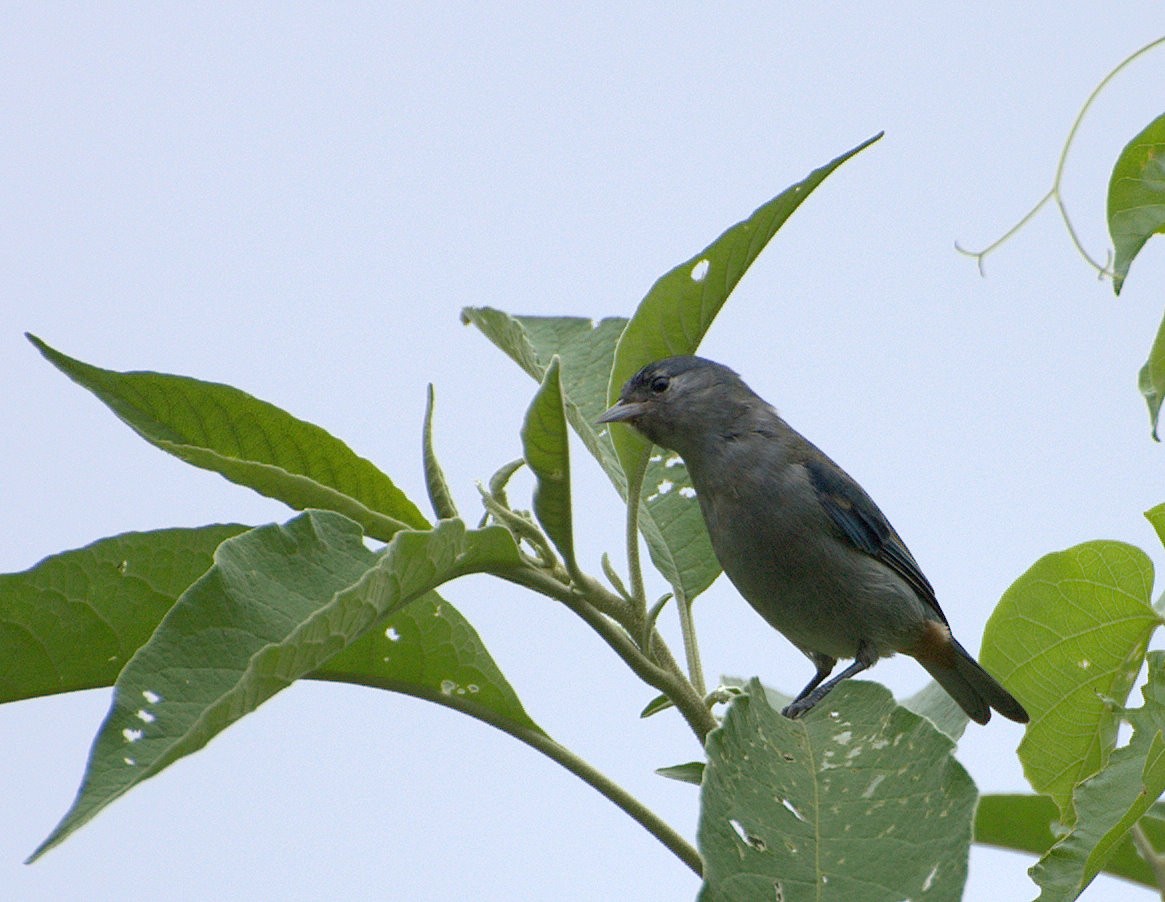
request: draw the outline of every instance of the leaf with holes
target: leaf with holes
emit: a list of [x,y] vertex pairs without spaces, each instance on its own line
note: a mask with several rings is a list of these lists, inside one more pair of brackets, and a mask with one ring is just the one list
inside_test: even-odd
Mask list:
[[[430,531],[401,530],[379,555],[366,549],[358,524],[333,512],[309,511],[285,524],[255,528],[220,544],[213,567],[183,594],[145,645],[141,647],[117,677],[112,705],[95,741],[82,785],[73,806],[33,856],[39,856],[92,818],[109,803],[180,758],[201,748],[213,737],[289,684],[323,667],[382,621],[442,583],[463,574],[518,566],[519,558],[512,536],[499,527],[469,532],[459,520],[446,520]],[[420,664],[428,668],[429,696],[470,713],[479,705],[486,720],[507,720],[520,728],[537,730],[509,692],[483,692],[434,670],[421,653]],[[418,659],[417,653],[397,648],[401,629],[381,635],[381,655]],[[469,629],[446,637],[446,646],[477,638]],[[488,666],[474,671],[488,678]]]
[[757,899],[808,900],[958,900],[965,882],[976,794],[971,778],[952,755],[954,743],[926,719],[895,704],[886,688],[863,680],[843,683],[820,705],[800,720],[789,720],[769,705],[759,683],[752,681],[746,695],[735,699],[721,728],[709,735],[698,838],[705,865],[705,881],[699,898],[705,902],[752,902]]

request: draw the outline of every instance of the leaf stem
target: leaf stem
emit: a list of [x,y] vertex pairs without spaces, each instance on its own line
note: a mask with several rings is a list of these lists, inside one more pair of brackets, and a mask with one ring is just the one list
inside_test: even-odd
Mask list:
[[497,576],[562,602],[585,621],[612,649],[640,679],[667,696],[674,704],[702,745],[710,731],[720,725],[703,699],[679,668],[666,644],[656,632],[650,636],[650,649],[645,651],[631,637],[631,631],[597,609],[585,595],[559,582],[543,571],[530,565],[491,572]]
[[646,598],[640,556],[639,531],[640,497],[645,471],[643,467],[634,469],[628,478],[627,491],[626,550],[629,573],[631,596],[640,612],[641,619],[646,620]]
[[696,692],[702,697],[707,695],[706,685],[698,645],[698,639],[692,615],[692,605],[679,586],[675,586],[673,590],[676,598],[680,621],[682,638],[688,670],[689,678]]
[[1157,883],[1162,899],[1165,900],[1165,857],[1156,851],[1139,821],[1131,829],[1131,837],[1134,845],[1141,856],[1151,868]]

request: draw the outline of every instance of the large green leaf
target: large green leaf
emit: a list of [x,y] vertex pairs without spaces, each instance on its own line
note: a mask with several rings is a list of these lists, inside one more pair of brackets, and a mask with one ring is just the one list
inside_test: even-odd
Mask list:
[[[380,554],[367,550],[358,524],[333,512],[309,511],[285,524],[255,528],[220,544],[213,567],[184,594],[118,676],[111,708],[95,741],[82,785],[72,807],[33,857],[54,846],[129,789],[201,747],[222,730],[291,683],[321,668],[343,651],[358,659],[351,647],[375,625],[440,584],[467,573],[518,566],[519,558],[511,535],[499,527],[469,532],[459,520],[446,520],[430,531],[400,530]],[[412,639],[405,622],[375,634],[379,649],[362,651],[403,665],[402,682],[413,681],[415,692],[472,712],[479,708],[490,721],[505,717],[528,729],[537,730],[507,687],[485,687],[481,682],[497,672],[471,649],[461,658],[463,644],[474,645],[477,636],[457,617],[436,646],[458,670],[447,670],[405,645]],[[433,613],[443,613],[442,604],[429,595]]]
[[326,431],[231,386],[174,375],[146,372],[116,372],[95,367],[66,356],[30,334],[28,338],[51,363],[76,382],[93,393],[133,430],[155,446],[195,466],[218,472],[228,479],[298,509],[317,508],[335,510],[359,522],[368,535],[387,542],[400,527],[425,528],[429,524],[412,502],[376,467]]
[[547,368],[541,385],[526,414],[521,433],[525,460],[536,479],[533,504],[536,517],[570,569],[575,565],[574,556],[568,435],[564,409],[559,359],[555,356]]
[[[23,573],[0,574],[0,703],[75,690],[112,686],[121,668],[147,640],[184,591],[212,566],[214,551],[222,541],[249,529],[239,524],[124,534],[49,557]],[[347,682],[428,697],[433,688],[455,686],[454,696],[466,695],[510,721],[530,725],[519,702],[467,620],[435,591],[383,619],[351,645],[310,674],[308,678]],[[452,678],[449,684],[432,679],[437,674]]]
[[1145,553],[1129,544],[1111,541],[1094,541],[1043,557],[1015,581],[1004,594],[985,629],[981,656],[984,666],[1004,682],[1024,704],[1032,719],[1018,750],[1028,779],[1035,789],[1054,798],[1066,822],[1072,823],[1072,792],[1077,784],[1103,767],[1116,741],[1117,717],[1110,703],[1123,704],[1142,665],[1147,642],[1161,619],[1151,606],[1154,567]]
[[1118,157],[1110,177],[1107,206],[1108,226],[1115,248],[1114,271],[1114,291],[1118,296],[1133,260],[1150,237],[1155,234],[1165,234],[1165,113],[1155,119],[1126,145]]
[[1126,713],[1135,730],[1129,744],[1115,751],[1103,769],[1076,787],[1074,798],[1077,820],[1072,830],[1062,837],[1030,872],[1042,889],[1040,902],[1058,902],[1076,899],[1102,869],[1129,831],[1165,791],[1165,653],[1154,652],[1149,655],[1149,681],[1143,688],[1144,706]]
[[965,880],[976,792],[969,775],[951,755],[955,744],[924,718],[896,705],[884,686],[858,681],[842,683],[824,703],[802,719],[790,720],[768,705],[762,686],[755,682],[732,705],[722,727],[709,735],[698,838],[706,869],[702,901],[780,899],[784,902],[842,900],[960,899]]
[[[817,169],[722,234],[707,247],[660,278],[647,293],[618,340],[607,391],[607,403],[614,404],[624,383],[645,364],[667,356],[694,354],[711,323],[745,272],[788,218],[813,191],[844,162],[879,139],[879,134]],[[694,543],[698,548],[693,560],[714,562],[701,515],[683,465],[674,454],[649,455],[650,443],[631,428],[612,429],[613,442],[623,472],[630,477],[645,472],[642,484],[647,506],[667,540],[662,548],[648,544],[656,565],[689,601],[707,588],[720,572],[716,565],[685,569],[686,559],[661,557],[662,553]]]
[[216,547],[249,527],[234,524],[123,534],[47,558],[24,572],[0,575],[0,702],[110,685],[136,650],[143,645],[182,592],[211,567]]

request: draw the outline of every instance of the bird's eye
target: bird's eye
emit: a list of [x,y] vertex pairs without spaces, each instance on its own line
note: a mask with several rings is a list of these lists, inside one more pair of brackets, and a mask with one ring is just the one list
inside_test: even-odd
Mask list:
[[666,391],[669,385],[669,378],[665,376],[658,376],[653,378],[650,384],[650,388],[652,392],[658,394]]

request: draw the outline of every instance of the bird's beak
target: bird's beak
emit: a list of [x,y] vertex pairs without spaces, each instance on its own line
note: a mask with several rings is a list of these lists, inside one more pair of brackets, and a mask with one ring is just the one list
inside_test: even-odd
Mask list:
[[633,419],[646,412],[647,406],[644,402],[627,402],[620,400],[600,416],[596,422],[600,424]]

